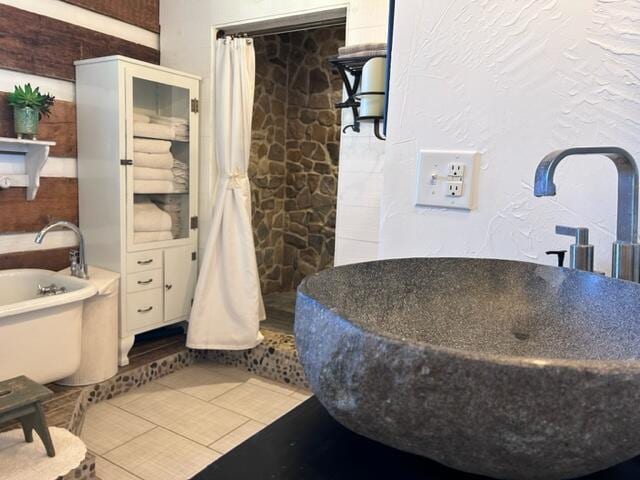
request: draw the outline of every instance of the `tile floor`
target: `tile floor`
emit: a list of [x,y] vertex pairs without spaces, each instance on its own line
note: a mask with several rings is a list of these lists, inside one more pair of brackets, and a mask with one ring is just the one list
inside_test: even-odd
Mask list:
[[290,410],[309,397],[308,392],[260,377],[237,368],[206,362],[201,362],[152,382],[136,390],[90,407],[88,411],[81,437],[96,456],[96,473],[101,480],[172,480],[187,479]]

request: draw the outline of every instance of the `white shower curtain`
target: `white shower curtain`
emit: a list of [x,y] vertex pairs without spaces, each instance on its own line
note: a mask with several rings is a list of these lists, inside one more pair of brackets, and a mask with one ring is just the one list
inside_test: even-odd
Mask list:
[[218,166],[218,178],[212,220],[194,299],[187,336],[187,346],[196,349],[211,349],[234,350],[251,348],[260,343],[263,338],[259,331],[259,322],[265,318],[254,246],[251,218],[251,200],[250,185],[247,174],[251,141],[251,129],[255,80],[255,53],[252,39],[227,37],[216,41],[215,98],[214,132],[216,157]]

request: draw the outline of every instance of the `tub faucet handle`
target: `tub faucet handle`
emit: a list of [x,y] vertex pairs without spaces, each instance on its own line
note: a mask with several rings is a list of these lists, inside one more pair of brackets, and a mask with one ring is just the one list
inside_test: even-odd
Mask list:
[[69,251],[70,270],[72,275],[78,277],[80,272],[79,271],[79,252],[77,249],[73,249]]

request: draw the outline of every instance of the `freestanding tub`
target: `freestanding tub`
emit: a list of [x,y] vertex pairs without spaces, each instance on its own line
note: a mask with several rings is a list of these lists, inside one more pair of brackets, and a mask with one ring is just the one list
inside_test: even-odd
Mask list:
[[[17,269],[0,271],[0,381],[20,375],[25,375],[40,383],[46,383],[63,378],[72,374],[78,369],[80,361],[83,301],[96,293],[95,287],[85,280],[50,271],[37,269]],[[66,289],[66,293],[56,295],[44,296],[39,294],[39,286],[49,286],[53,284]]]

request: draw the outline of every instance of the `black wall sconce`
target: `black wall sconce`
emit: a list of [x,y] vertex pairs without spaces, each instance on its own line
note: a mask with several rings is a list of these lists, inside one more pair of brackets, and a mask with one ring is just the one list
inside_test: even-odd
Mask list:
[[340,75],[346,89],[347,97],[345,101],[335,104],[336,109],[350,108],[353,116],[353,124],[343,127],[343,133],[350,128],[355,132],[360,132],[360,121],[372,121],[374,125],[374,133],[377,138],[385,140],[381,132],[380,125],[384,118],[385,102],[385,93],[384,89],[386,64],[386,54],[373,55],[355,56],[344,55],[332,57],[328,60],[334,68]]

